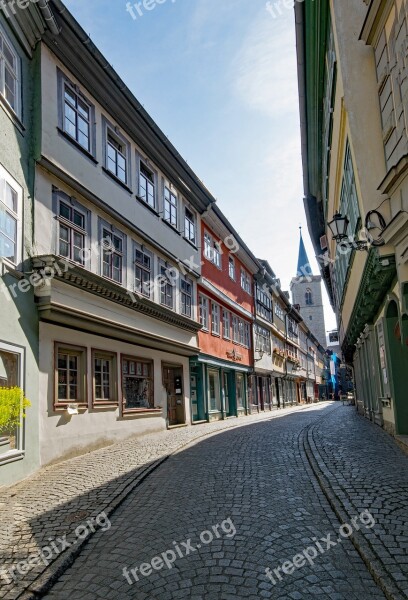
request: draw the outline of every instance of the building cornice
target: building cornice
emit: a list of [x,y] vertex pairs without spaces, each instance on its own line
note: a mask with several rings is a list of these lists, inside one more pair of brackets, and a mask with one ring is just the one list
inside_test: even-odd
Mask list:
[[33,268],[39,271],[46,266],[53,267],[55,281],[60,281],[84,291],[103,298],[142,314],[195,334],[203,327],[198,322],[178,314],[146,298],[140,296],[107,279],[93,273],[74,263],[68,263],[53,255],[33,257]]

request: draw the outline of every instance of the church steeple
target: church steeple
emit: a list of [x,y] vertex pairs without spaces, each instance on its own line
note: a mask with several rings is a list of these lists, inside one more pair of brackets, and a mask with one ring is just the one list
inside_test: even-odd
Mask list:
[[312,275],[312,270],[307,254],[302,234],[302,227],[299,227],[300,231],[300,240],[299,253],[297,271],[297,277],[308,275]]

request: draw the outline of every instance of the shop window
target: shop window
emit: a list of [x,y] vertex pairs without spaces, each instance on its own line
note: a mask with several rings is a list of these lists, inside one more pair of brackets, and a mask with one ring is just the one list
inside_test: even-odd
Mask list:
[[153,361],[131,357],[122,357],[122,382],[123,404],[123,411],[148,410],[154,409],[153,374]]

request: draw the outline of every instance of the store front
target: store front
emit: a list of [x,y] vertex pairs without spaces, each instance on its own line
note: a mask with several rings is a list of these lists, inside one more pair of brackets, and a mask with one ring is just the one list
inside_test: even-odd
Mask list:
[[199,423],[205,421],[221,420],[226,418],[242,416],[248,412],[248,398],[250,386],[248,379],[250,367],[239,366],[235,364],[204,357],[197,357],[190,360],[190,376],[192,419],[193,423]]

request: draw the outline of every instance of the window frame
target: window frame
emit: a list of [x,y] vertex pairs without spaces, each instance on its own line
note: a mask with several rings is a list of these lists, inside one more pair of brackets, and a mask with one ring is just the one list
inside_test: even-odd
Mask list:
[[[100,217],[98,217],[99,221],[99,230],[100,258],[99,263],[100,275],[104,278],[118,285],[126,286],[127,258],[127,238],[126,234]],[[121,239],[122,243],[122,251],[121,253],[114,251],[111,256],[115,253],[121,257],[121,281],[119,282],[112,277],[104,274],[104,254],[105,250],[103,242],[105,240],[104,233],[104,229],[111,235]],[[113,271],[112,265],[110,265],[111,270]]]
[[[179,216],[179,206],[180,202],[178,193],[174,190],[174,186],[165,182],[164,184],[163,197],[163,221],[169,225],[176,230],[178,230]],[[175,210],[175,223],[172,222],[172,216],[173,218],[172,209],[173,207]],[[167,203],[169,206],[169,218],[166,218]],[[165,196],[168,191],[170,199]],[[170,201],[174,197],[175,202]]]
[[235,282],[236,280],[236,263],[234,257],[231,255],[229,255],[228,266],[228,270],[230,279]]
[[213,336],[220,337],[221,335],[221,308],[218,303],[211,301],[211,333]]
[[[208,332],[210,331],[209,325],[210,325],[209,321],[210,317],[210,310],[209,303],[210,301],[208,297],[202,294],[199,294],[199,322],[201,323],[203,331]],[[204,318],[205,315],[205,320]]]
[[227,309],[223,309],[223,339],[226,340],[231,341],[232,316],[231,312]]
[[[64,192],[54,189],[53,192],[53,207],[56,225],[55,240],[55,254],[60,257],[84,268],[89,268],[90,264],[90,255],[89,251],[83,263],[72,259],[74,246],[72,242],[73,238],[73,233],[76,232],[84,236],[84,245],[82,250],[88,250],[87,244],[89,245],[91,238],[91,212],[75,199]],[[83,229],[71,221],[60,215],[60,204],[61,202],[69,206],[70,209],[79,212],[84,218],[85,229]],[[60,251],[60,228],[61,224],[66,227],[72,229],[70,236],[70,253],[69,257],[63,256]]]
[[[105,350],[101,350],[93,348],[91,350],[91,361],[92,383],[92,408],[111,406],[118,407],[118,387],[117,382],[118,378],[117,373],[117,352],[108,352]],[[105,360],[109,360],[112,362],[111,385],[111,390],[113,391],[112,398],[108,399],[97,399],[96,394],[96,378],[95,361],[98,359]]]
[[[120,358],[120,371],[121,407],[121,414],[126,415],[148,413],[162,413],[161,409],[154,407],[155,400],[154,385],[155,381],[154,370],[154,360],[121,353]],[[149,399],[150,407],[142,407],[128,408],[124,405],[126,400],[124,390],[124,375],[137,377],[137,374],[127,373],[124,372],[124,361],[132,362],[136,364],[138,363],[143,365],[148,364],[150,368],[150,373],[148,377],[142,375],[142,378],[148,379],[150,382],[150,390]]]
[[[103,163],[104,167],[103,169],[105,173],[122,186],[131,191],[131,145],[129,141],[121,132],[119,128],[112,123],[104,116],[102,116],[103,136]],[[126,177],[126,181],[124,181],[114,172],[108,167],[108,153],[109,135],[115,140],[118,145],[123,145],[125,152],[120,154],[126,159],[126,165],[125,169]]]
[[[146,298],[151,300],[154,299],[154,253],[147,249],[144,245],[137,242],[133,240],[133,257],[132,261],[133,267],[132,271],[133,275],[133,288],[135,292]],[[149,280],[148,289],[149,293],[143,293],[142,289],[143,285],[142,283],[140,291],[136,286],[136,270],[139,269],[147,273],[147,269],[138,262],[139,266],[137,266],[136,261],[136,256],[137,252],[141,252],[144,256],[150,259],[150,276]]]
[[0,52],[0,95],[3,103],[21,122],[22,116],[22,69],[21,58],[16,48],[15,44],[0,22],[0,36],[7,45],[15,61],[15,71],[12,73],[15,85],[14,94],[15,92],[15,104],[14,108],[6,97],[6,80],[5,73],[6,69],[5,64],[5,57],[3,52]]
[[[87,156],[91,157],[94,162],[96,162],[96,134],[95,111],[95,106],[82,91],[81,87],[76,84],[62,71],[57,67],[58,106],[58,129],[66,139]],[[75,95],[89,108],[89,149],[85,148],[81,143],[66,130],[65,125],[65,88],[66,84],[70,88]]]
[[221,259],[222,252],[221,247],[221,243],[216,241],[214,237],[205,229],[203,238],[204,242],[203,247],[203,252],[204,256],[207,260],[213,264],[220,270],[222,270],[222,257]]
[[[13,261],[6,257],[0,257],[0,259],[15,268],[19,267],[21,265],[23,258],[23,235],[24,207],[23,203],[24,199],[22,187],[17,182],[4,168],[0,163],[0,205],[4,207],[4,212],[9,215],[16,222],[15,255],[15,260]],[[6,194],[7,186],[9,186],[16,194],[17,211],[12,210],[7,206],[6,199]],[[2,234],[9,239],[5,233]]]
[[[188,242],[192,244],[196,247],[197,241],[197,217],[195,213],[189,206],[184,206],[184,237]],[[194,234],[194,239],[191,238],[191,228],[193,228]],[[187,212],[191,213],[192,219],[187,216]]]
[[[0,351],[18,356],[18,368],[17,385],[26,393],[26,347],[0,340]],[[17,430],[16,441],[16,448],[0,455],[0,465],[3,463],[10,462],[24,458],[25,452],[25,434],[24,430],[25,424],[25,420],[21,413],[20,422],[20,426]]]
[[[149,208],[157,213],[158,184],[159,179],[158,175],[157,170],[151,167],[149,160],[144,158],[137,154],[138,171],[137,188],[137,193],[136,195],[139,200]],[[142,196],[141,191],[142,168],[150,172],[153,178],[153,184],[151,181],[150,183],[153,187],[153,205],[150,204],[147,199],[148,197],[148,193],[146,199]],[[146,184],[146,193],[148,187]],[[145,175],[142,176],[146,179]]]
[[[194,287],[193,280],[185,276],[180,276],[180,290],[179,288],[180,295],[180,313],[184,316],[189,318],[193,318],[194,294]],[[190,299],[190,311],[188,312],[183,310],[183,297]],[[183,288],[183,283],[189,285],[191,289],[191,294],[188,294]]]
[[[62,409],[66,409],[68,405],[74,404],[80,408],[88,408],[87,387],[87,357],[88,351],[86,347],[71,344],[62,342],[54,342],[54,410]],[[81,392],[79,400],[64,399],[60,400],[58,394],[58,370],[58,358],[60,353],[64,352],[68,355],[73,355],[78,357],[79,372],[78,379],[78,387]],[[68,382],[66,387],[69,387]]]
[[241,287],[244,291],[250,295],[251,295],[252,289],[251,278],[247,270],[242,267],[241,268]]
[[[175,310],[176,292],[176,286],[175,282],[171,280],[170,275],[169,277],[168,272],[172,267],[167,266],[166,262],[159,258],[159,273],[157,281],[159,288],[159,301],[160,305],[165,307],[173,311]],[[171,306],[168,302],[163,302],[163,297],[166,297],[168,295],[166,290],[168,290],[171,289]],[[164,284],[163,278],[164,278],[168,281]],[[167,289],[163,290],[164,286]]]

